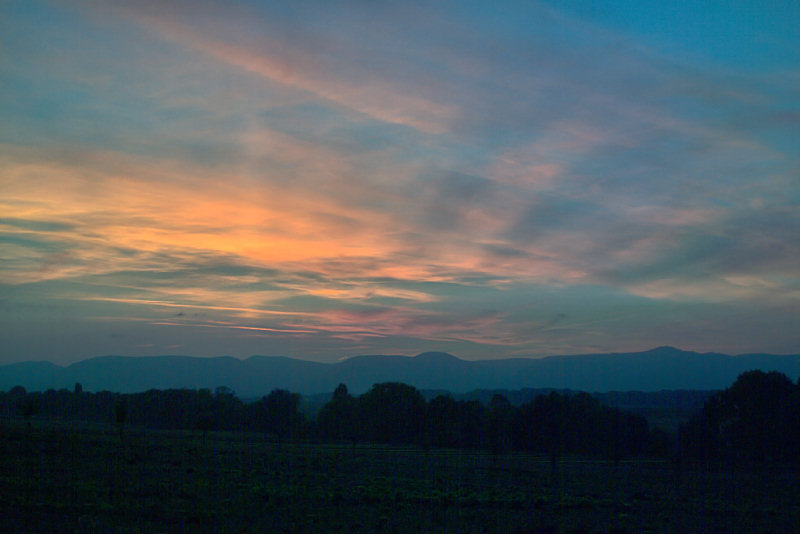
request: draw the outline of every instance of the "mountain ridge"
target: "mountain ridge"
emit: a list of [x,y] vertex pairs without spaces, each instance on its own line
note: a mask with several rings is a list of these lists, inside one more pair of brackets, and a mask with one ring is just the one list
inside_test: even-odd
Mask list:
[[229,387],[243,397],[261,396],[278,387],[303,394],[332,392],[339,383],[344,383],[353,394],[361,394],[375,383],[391,381],[404,382],[419,389],[448,391],[462,393],[478,389],[513,389],[536,388],[568,389],[595,392],[622,391],[709,390],[727,388],[742,372],[753,369],[781,371],[795,381],[800,375],[800,355],[746,354],[735,356],[712,352],[701,353],[665,346],[640,352],[566,355],[538,358],[513,358],[490,360],[464,360],[443,352],[424,352],[412,357],[396,355],[355,356],[335,363],[325,363],[282,356],[253,355],[243,360],[229,356],[199,357],[180,355],[145,356],[98,356],[63,366],[47,362],[21,362],[0,366],[0,390],[8,390],[18,384],[30,390],[71,388],[79,381],[86,391],[109,390],[130,393],[152,389]]

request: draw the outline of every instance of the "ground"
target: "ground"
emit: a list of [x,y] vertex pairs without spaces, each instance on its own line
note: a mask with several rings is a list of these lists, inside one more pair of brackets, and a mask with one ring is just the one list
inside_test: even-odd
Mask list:
[[453,532],[461,533],[574,532],[791,532],[800,522],[800,503],[795,499],[800,473],[783,465],[753,469],[677,469],[667,462],[641,459],[618,463],[577,458],[562,459],[554,470],[546,458],[528,454],[491,455],[480,451],[433,450],[428,452],[417,448],[290,443],[280,446],[261,434],[210,432],[205,440],[198,432],[126,429],[121,439],[115,426],[61,421],[35,421],[30,431],[22,420],[0,421],[0,528],[7,532]]

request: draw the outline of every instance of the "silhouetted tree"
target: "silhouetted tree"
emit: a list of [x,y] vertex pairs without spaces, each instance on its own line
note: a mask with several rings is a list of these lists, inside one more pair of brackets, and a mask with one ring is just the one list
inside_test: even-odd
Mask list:
[[607,450],[608,440],[615,438],[607,436],[609,420],[614,420],[610,413],[615,413],[614,409],[602,406],[596,398],[583,391],[572,395],[560,395],[563,411],[562,415],[563,447],[564,452],[592,455],[597,455]]
[[738,458],[751,461],[761,461],[768,458],[775,459],[784,459],[794,452],[794,447],[798,444],[789,444],[785,438],[790,427],[790,401],[795,386],[787,376],[777,372],[750,371],[742,374],[728,390],[725,398],[727,415],[722,430]]
[[115,402],[114,411],[114,419],[118,427],[120,441],[123,441],[124,437],[124,429],[128,416],[128,402],[126,397],[122,397]]
[[439,395],[427,403],[427,435],[431,445],[437,447],[446,447],[455,448],[461,446],[461,436],[459,407],[457,402],[450,395]]
[[324,440],[339,441],[351,441],[355,447],[358,438],[361,425],[359,419],[358,408],[355,400],[350,394],[345,384],[339,384],[333,394],[331,400],[322,407],[317,416],[317,428],[320,435]]
[[742,461],[757,462],[769,459],[780,460],[797,459],[800,434],[800,388],[782,373],[756,370],[742,373],[730,388],[716,394],[707,400],[701,411],[680,427],[679,440],[680,453],[685,457],[702,461],[725,459],[735,462]]
[[458,401],[460,447],[467,448],[479,448],[484,446],[485,439],[484,428],[484,420],[485,406],[476,400],[470,401]]
[[217,422],[217,414],[215,408],[215,401],[211,394],[210,388],[203,388],[195,392],[194,398],[190,399],[191,405],[191,409],[194,414],[193,428],[201,432],[203,446],[206,445],[208,431],[216,428]]
[[487,437],[489,450],[492,454],[497,455],[508,450],[511,444],[511,424],[513,408],[505,396],[496,393],[489,402],[487,412],[487,429],[486,433]]
[[298,430],[303,422],[303,417],[299,410],[300,395],[281,389],[275,389],[268,395],[262,398],[257,405],[257,411],[261,419],[262,428],[267,432],[275,434],[280,449],[285,438]]
[[551,475],[555,476],[556,466],[564,451],[566,443],[566,399],[554,391],[547,395],[541,395],[535,398],[528,413],[533,419],[530,432],[535,436],[536,449],[547,453],[550,458]]
[[418,442],[424,429],[425,401],[421,394],[413,386],[395,382],[388,382],[373,385],[371,389],[359,398],[357,404],[363,415],[365,428],[370,440],[381,443],[411,443]]
[[241,428],[244,423],[243,414],[243,404],[241,400],[236,397],[235,393],[231,388],[224,386],[220,386],[215,389],[213,403],[213,411],[216,427],[221,430],[232,430]]
[[685,423],[679,427],[678,439],[679,443],[678,460],[682,462],[689,460],[707,463],[721,458],[724,448],[724,441],[721,429],[725,418],[725,392],[721,392],[707,399],[702,409]]
[[201,432],[203,446],[205,446],[207,441],[207,435],[208,431],[214,429],[216,426],[216,421],[215,414],[209,409],[198,414],[195,421],[195,428]]
[[38,397],[34,394],[28,394],[18,400],[18,406],[21,413],[26,422],[26,424],[29,434],[32,430],[32,425],[31,418],[38,413],[40,407]]
[[650,428],[647,444],[646,454],[651,457],[662,458],[670,458],[674,460],[673,452],[675,447],[675,443],[671,435],[661,428]]
[[644,451],[647,441],[648,429],[646,420],[642,417],[634,414],[626,413],[616,408],[605,408],[600,419],[602,431],[601,436],[601,449],[605,457],[614,460],[615,464],[625,457],[639,454]]

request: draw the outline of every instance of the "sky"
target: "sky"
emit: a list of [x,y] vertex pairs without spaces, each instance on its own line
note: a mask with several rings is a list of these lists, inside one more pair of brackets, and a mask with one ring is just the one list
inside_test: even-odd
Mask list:
[[800,353],[800,4],[794,0],[657,1],[653,0],[405,1],[238,1],[6,0],[0,4],[0,363],[42,359],[64,364],[99,355],[282,355],[330,363],[354,355],[446,351],[466,360],[640,350],[667,345],[695,351]]

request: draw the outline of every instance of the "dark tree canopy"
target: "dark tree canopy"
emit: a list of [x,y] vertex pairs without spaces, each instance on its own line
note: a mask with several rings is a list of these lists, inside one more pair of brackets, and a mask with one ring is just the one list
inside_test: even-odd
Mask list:
[[300,395],[283,389],[275,389],[268,395],[262,398],[256,405],[256,415],[264,431],[274,434],[277,438],[280,445],[286,437],[298,432],[302,426],[303,418],[299,411]]
[[511,446],[511,428],[513,408],[505,396],[499,394],[495,394],[490,401],[488,405],[487,415],[487,437],[489,450],[494,454],[498,454],[507,451]]
[[731,462],[760,462],[766,460],[800,460],[800,386],[781,373],[755,370],[742,373],[732,386],[708,399],[702,410],[680,429],[681,455],[688,459],[703,461],[719,460],[724,459]]
[[349,393],[345,384],[340,384],[335,390],[332,398],[319,412],[317,418],[317,430],[322,439],[333,441],[358,441],[361,425],[359,420],[358,407],[355,400]]
[[[275,436],[279,445],[288,439],[305,439],[311,437],[328,441],[372,442],[454,448],[485,448],[497,454],[514,450],[548,454],[554,462],[564,454],[593,455],[616,459],[655,450],[653,434],[642,417],[603,405],[593,396],[584,393],[540,395],[522,406],[513,406],[504,395],[495,395],[487,402],[456,400],[442,394],[427,402],[416,388],[399,382],[377,383],[362,396],[354,397],[343,383],[338,386],[329,401],[320,409],[315,422],[310,422],[300,410],[301,396],[283,389],[276,389],[254,403],[244,404],[228,387],[195,390],[183,389],[153,390],[142,393],[123,395],[109,392],[87,393],[78,388],[29,393],[19,387],[0,395],[0,409],[30,418],[38,408],[44,416],[81,419],[118,424],[122,439],[124,426],[129,424],[165,429],[195,429],[205,434],[211,430],[257,430]],[[783,391],[782,398],[797,398],[794,386],[773,377],[768,380],[772,393]],[[761,378],[755,377],[739,385],[734,391],[749,391]],[[663,433],[658,436],[660,451],[667,450]],[[743,417],[736,428],[747,429],[749,419]],[[746,442],[747,431],[738,429],[739,442]],[[749,405],[739,402],[738,406],[747,414]],[[713,418],[709,407],[704,417]],[[771,404],[772,400],[762,399],[762,403]]]
[[413,443],[418,441],[424,428],[425,401],[421,394],[413,387],[405,384],[394,382],[376,384],[359,399],[359,406],[364,418],[364,425],[368,432],[368,438],[372,441],[380,443]]

